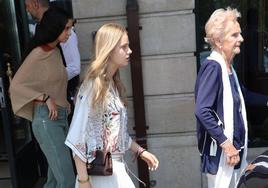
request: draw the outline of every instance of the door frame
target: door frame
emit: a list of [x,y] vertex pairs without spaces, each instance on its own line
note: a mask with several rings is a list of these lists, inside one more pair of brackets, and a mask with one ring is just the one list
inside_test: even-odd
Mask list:
[[[10,0],[3,0],[1,3],[1,15],[0,22],[4,27],[0,28],[5,37],[1,45],[0,58],[0,110],[2,119],[1,126],[3,126],[4,138],[6,147],[5,150],[8,156],[8,163],[10,171],[11,181],[12,188],[26,188],[33,187],[37,181],[40,174],[38,168],[36,149],[36,144],[33,138],[31,130],[30,123],[23,119],[20,122],[13,114],[8,92],[9,84],[11,77],[8,76],[6,71],[9,70],[14,73],[20,65],[21,49],[24,49],[27,38],[28,26],[26,14],[24,5],[24,1]],[[28,169],[30,173],[24,173]],[[7,65],[9,62],[10,66]]]

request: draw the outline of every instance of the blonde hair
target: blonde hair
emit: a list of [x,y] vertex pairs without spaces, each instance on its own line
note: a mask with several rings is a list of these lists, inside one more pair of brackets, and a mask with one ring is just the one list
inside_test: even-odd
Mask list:
[[122,26],[118,24],[114,23],[109,23],[102,26],[97,32],[95,39],[95,52],[93,60],[90,65],[85,76],[84,83],[90,80],[92,81],[92,107],[94,108],[98,105],[105,107],[105,100],[108,92],[110,80],[113,79],[115,86],[119,93],[121,100],[125,106],[127,105],[126,94],[125,89],[122,82],[120,78],[119,70],[118,69],[111,79],[107,75],[107,62],[111,53],[122,37],[126,33],[126,29]]
[[242,16],[241,15],[237,10],[238,9],[233,9],[229,7],[225,8],[227,9],[218,9],[214,11],[207,22],[205,26],[205,29],[206,37],[204,38],[207,43],[211,45],[212,49],[215,47],[215,41],[219,40],[220,41],[223,39],[230,29],[232,27],[228,26],[229,21],[237,22],[237,19]]

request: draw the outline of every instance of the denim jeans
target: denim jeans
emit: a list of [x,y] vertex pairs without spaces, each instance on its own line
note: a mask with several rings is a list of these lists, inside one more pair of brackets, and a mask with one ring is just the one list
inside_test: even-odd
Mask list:
[[68,127],[67,116],[68,116],[67,109],[62,107],[58,107],[58,116],[57,120],[50,120],[48,116],[49,113],[47,105],[37,104],[36,103],[34,111],[34,116],[32,124],[33,133],[47,159],[48,163],[48,168],[47,181],[43,188],[73,188],[75,184],[75,176],[73,170],[72,161],[70,151],[64,143],[68,131]]

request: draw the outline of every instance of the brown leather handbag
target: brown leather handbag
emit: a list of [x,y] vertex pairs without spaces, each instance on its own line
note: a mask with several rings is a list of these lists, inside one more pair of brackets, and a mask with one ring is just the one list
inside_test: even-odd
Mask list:
[[103,176],[109,176],[113,174],[112,159],[111,153],[110,152],[106,152],[101,150],[96,150],[96,156],[94,160],[90,163],[87,163],[87,169],[88,175]]

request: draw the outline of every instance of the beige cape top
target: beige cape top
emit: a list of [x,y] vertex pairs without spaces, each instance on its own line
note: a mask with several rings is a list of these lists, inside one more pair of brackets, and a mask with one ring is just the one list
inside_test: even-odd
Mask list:
[[55,102],[58,106],[67,107],[68,103],[66,98],[67,86],[67,75],[66,70],[63,64],[59,49],[57,48],[48,51],[41,47],[37,47],[31,51],[31,52],[24,61],[16,73],[10,85],[10,96],[13,110],[15,114],[19,116],[27,119],[32,121],[33,115],[34,100],[44,94],[49,95]]

